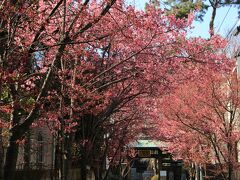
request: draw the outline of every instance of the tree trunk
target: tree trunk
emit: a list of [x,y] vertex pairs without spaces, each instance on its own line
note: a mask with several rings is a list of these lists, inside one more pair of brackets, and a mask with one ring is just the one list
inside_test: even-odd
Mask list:
[[87,180],[87,174],[86,163],[85,154],[82,154],[81,163],[80,161],[81,167],[81,180]]
[[[62,132],[58,132],[58,136],[57,141],[55,148],[56,149],[55,154],[55,161],[56,179],[59,180],[67,180],[68,178],[67,170],[68,166],[67,161],[66,146],[65,142],[67,141],[63,138],[65,138],[65,136],[63,136],[63,130]],[[70,146],[69,148],[71,148]]]
[[0,128],[0,180],[3,179],[3,170],[4,156],[3,140],[2,133],[2,128]]
[[233,165],[229,164],[228,171],[228,180],[232,180],[233,170],[232,166]]
[[210,37],[211,37],[215,34],[214,29],[214,25],[216,14],[218,4],[218,0],[215,0],[214,3],[211,4],[211,5],[213,9],[210,22],[209,27],[210,33]]
[[13,100],[12,105],[13,110],[11,114],[11,119],[12,127],[16,127],[11,129],[10,130],[11,134],[8,141],[9,145],[8,145],[5,159],[4,172],[4,179],[7,180],[14,180],[16,170],[16,166],[17,162],[19,145],[16,141],[20,139],[24,134],[27,130],[23,128],[19,128],[18,124],[20,119],[19,114],[18,116],[19,111],[19,107],[18,105],[19,103],[17,97],[17,89],[15,85],[10,85],[10,89],[11,95]]
[[73,143],[73,139],[74,137],[72,132],[69,136],[70,137],[66,137],[65,145],[65,149],[67,152],[66,159],[67,157],[66,162],[65,170],[66,180],[69,179],[73,178],[71,177],[69,177],[69,171],[72,167],[72,155],[73,149],[72,151]]
[[18,150],[19,146],[16,142],[17,138],[14,135],[14,131],[12,136],[11,134],[9,141],[9,145],[7,149],[5,161],[4,172],[4,179],[7,180],[14,180],[16,170],[16,166],[18,154]]
[[[62,126],[61,131],[60,133],[61,135],[60,147],[61,146],[60,148],[61,166],[60,170],[61,172],[61,180],[67,180],[66,173],[65,174],[66,170],[66,160],[65,145],[65,136],[64,131]],[[61,123],[64,127],[63,123],[64,122]]]
[[56,139],[55,150],[55,179],[57,180],[61,180],[61,163],[62,165],[61,160],[61,156],[60,143],[59,132]]

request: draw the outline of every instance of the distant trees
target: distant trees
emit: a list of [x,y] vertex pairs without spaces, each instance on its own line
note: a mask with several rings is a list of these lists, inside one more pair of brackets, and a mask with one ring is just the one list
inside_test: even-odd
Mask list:
[[237,7],[240,5],[240,1],[238,0],[214,0],[202,1],[182,0],[178,0],[170,1],[172,0],[167,0],[166,3],[169,7],[170,6],[169,12],[175,14],[176,17],[179,18],[187,17],[191,12],[195,12],[196,14],[196,19],[202,21],[204,16],[209,9],[210,6],[212,9],[211,17],[209,25],[210,36],[213,36],[215,33],[214,25],[217,12],[218,9],[222,7],[229,6],[233,6]]
[[178,157],[182,157],[185,161],[194,162],[200,165],[215,164],[217,170],[215,174],[221,174],[223,178],[229,180],[236,179],[235,172],[239,169],[237,144],[238,145],[240,138],[240,132],[239,127],[240,123],[239,119],[240,111],[239,81],[236,76],[236,74],[215,72],[208,70],[205,77],[199,77],[199,80],[190,81],[178,87],[173,94],[167,95],[162,101],[161,105],[164,120],[160,122],[159,130],[164,138],[169,144],[169,150]]

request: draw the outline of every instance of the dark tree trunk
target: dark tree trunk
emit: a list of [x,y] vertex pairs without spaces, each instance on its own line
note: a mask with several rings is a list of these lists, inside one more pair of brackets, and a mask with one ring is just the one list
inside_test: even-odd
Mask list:
[[72,154],[73,140],[73,136],[74,138],[73,134],[70,134],[69,137],[66,138],[65,144],[65,148],[67,152],[66,159],[67,157],[66,162],[65,170],[66,180],[69,179],[71,179],[71,177],[69,177],[70,173],[69,175],[69,171],[72,167]]
[[228,180],[232,180],[233,170],[232,166],[233,165],[229,164],[228,171]]
[[[65,145],[65,137],[63,127],[61,129],[60,135],[61,134],[60,149],[60,155],[61,161],[60,159],[61,165],[61,169],[60,167],[61,175],[61,180],[67,180],[66,173],[65,174],[66,168],[66,160]],[[62,122],[61,124],[63,124]]]
[[214,29],[214,25],[216,14],[217,9],[218,5],[218,0],[216,0],[212,3],[211,4],[211,5],[213,9],[210,22],[209,26],[210,34],[211,37],[215,34]]
[[12,106],[13,110],[11,114],[11,120],[12,126],[15,128],[10,129],[11,134],[8,141],[9,145],[8,145],[5,159],[4,172],[4,179],[7,180],[13,180],[15,175],[16,169],[16,168],[18,153],[19,144],[15,142],[18,140],[23,136],[26,129],[22,128],[23,129],[19,128],[18,124],[20,119],[19,114],[20,106],[19,108],[19,103],[17,95],[17,89],[15,85],[13,84],[12,83],[9,87],[13,101],[12,102]]
[[92,171],[94,171],[95,179],[96,180],[100,180],[100,178],[99,173],[97,168],[93,168],[95,169]]
[[84,156],[86,155],[82,154],[81,163],[80,161],[81,167],[81,180],[87,180],[87,173],[86,164],[86,160]]
[[5,162],[4,171],[4,179],[7,180],[14,180],[15,176],[16,168],[17,159],[18,155],[18,150],[19,146],[16,142],[17,138],[13,136],[15,134],[13,133],[9,140],[9,145],[7,149]]
[[3,138],[1,134],[2,134],[2,130],[0,127],[0,180],[3,179],[3,170],[4,156],[3,139]]
[[60,144],[59,135],[56,139],[55,152],[55,176],[56,180],[60,180],[61,178],[61,173],[60,175],[61,169],[61,155]]

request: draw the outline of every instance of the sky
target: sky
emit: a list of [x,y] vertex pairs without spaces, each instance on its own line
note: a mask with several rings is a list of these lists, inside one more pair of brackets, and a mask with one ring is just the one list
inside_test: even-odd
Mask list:
[[[231,7],[227,6],[229,7],[223,7],[217,10],[216,18],[215,19],[215,32],[225,37],[227,36],[229,32],[237,22],[237,25],[235,26],[239,25],[240,20],[238,18],[238,9],[235,7]],[[208,38],[209,36],[209,31],[208,33],[210,20],[211,17],[212,9],[209,9],[204,17],[204,21],[202,22],[198,22],[196,20],[193,24],[194,28],[195,27],[192,31],[191,36],[200,36],[204,38]]]
[[[235,28],[238,25],[240,25],[240,21],[238,17],[238,10],[237,8],[232,6],[232,7],[227,6],[227,7],[218,8],[215,21],[215,32],[216,32],[224,37],[225,37],[229,34],[228,33],[233,27],[236,24]],[[189,34],[190,37],[196,37],[209,38],[209,34],[208,29],[209,31],[209,26],[212,10],[210,7],[209,9],[204,17],[204,21],[202,22],[193,21],[194,30],[193,28]],[[144,9],[145,3],[146,3],[150,0],[128,0],[129,2],[134,3],[136,8],[143,9]]]

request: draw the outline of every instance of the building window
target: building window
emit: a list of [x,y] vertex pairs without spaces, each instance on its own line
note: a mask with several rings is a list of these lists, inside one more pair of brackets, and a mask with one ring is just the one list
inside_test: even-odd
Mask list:
[[43,163],[44,159],[44,147],[43,138],[41,134],[39,132],[37,139],[38,144],[37,147],[37,153],[36,162],[38,167],[41,168],[42,168]]

